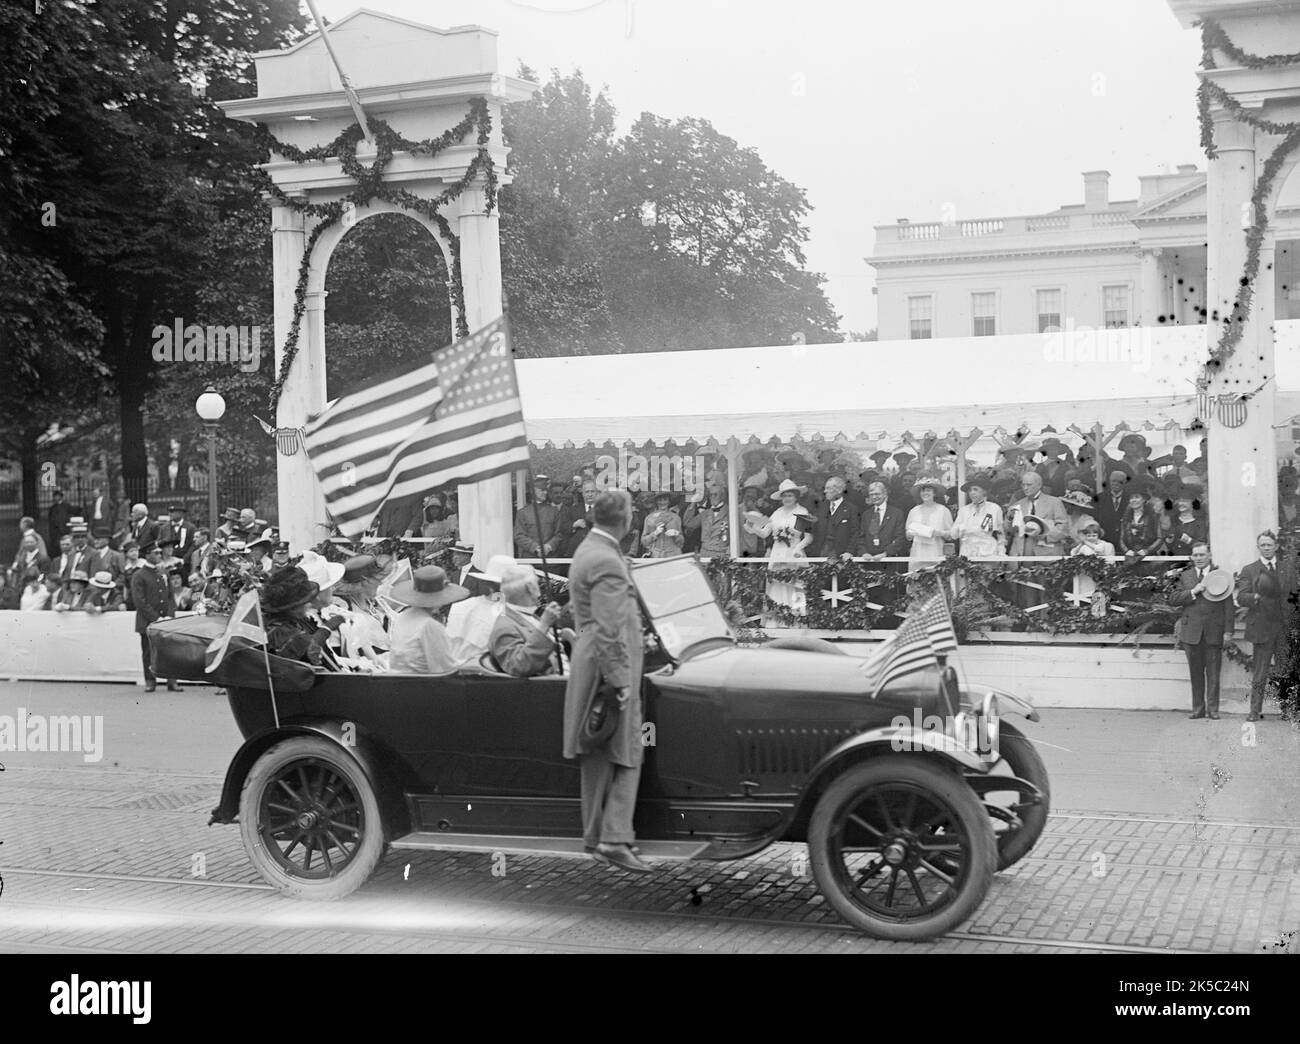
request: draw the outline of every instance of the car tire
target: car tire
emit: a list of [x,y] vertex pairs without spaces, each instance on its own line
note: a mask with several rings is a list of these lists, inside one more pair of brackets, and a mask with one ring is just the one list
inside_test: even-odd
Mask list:
[[[943,934],[965,923],[983,901],[992,880],[997,854],[992,826],[981,802],[959,774],[936,762],[920,757],[881,756],[849,768],[828,787],[814,809],[807,834],[811,868],[822,894],[844,920],[873,937],[901,941],[923,941]],[[936,852],[944,860],[942,869],[935,865]]]
[[1012,774],[1033,784],[1042,794],[1042,802],[1017,811],[1023,825],[1016,832],[996,834],[998,849],[998,871],[1005,870],[1023,858],[1034,846],[1045,828],[1050,810],[1050,785],[1045,765],[1033,744],[1018,728],[1003,719],[999,724],[999,752]]
[[282,893],[293,898],[328,901],[343,898],[361,886],[372,874],[384,852],[386,843],[377,798],[360,764],[338,744],[320,737],[296,736],[277,743],[264,752],[254,764],[243,784],[239,811],[240,831],[247,855],[262,877]]

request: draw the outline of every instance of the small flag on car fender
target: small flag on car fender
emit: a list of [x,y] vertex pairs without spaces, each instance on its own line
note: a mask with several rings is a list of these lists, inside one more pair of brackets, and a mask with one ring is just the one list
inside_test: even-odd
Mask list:
[[861,667],[873,697],[892,680],[936,663],[938,655],[949,655],[957,650],[957,642],[946,600],[941,593],[937,593],[907,619]]
[[263,623],[258,590],[250,587],[238,600],[233,610],[225,631],[210,644],[205,655],[205,673],[211,673],[219,666],[226,654],[233,638],[242,638],[256,645],[266,646],[267,636]]

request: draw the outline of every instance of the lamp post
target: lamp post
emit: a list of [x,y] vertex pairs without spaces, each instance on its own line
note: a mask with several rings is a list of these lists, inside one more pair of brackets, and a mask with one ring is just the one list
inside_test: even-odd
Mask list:
[[226,405],[223,398],[210,384],[198,398],[195,405],[196,411],[203,422],[208,445],[209,525],[215,533],[216,521],[218,513],[216,459],[216,434],[217,426],[224,414]]

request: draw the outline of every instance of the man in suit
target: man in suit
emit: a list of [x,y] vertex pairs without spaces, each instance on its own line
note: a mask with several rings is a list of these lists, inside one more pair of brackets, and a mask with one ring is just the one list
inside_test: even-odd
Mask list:
[[907,555],[908,543],[905,533],[905,514],[888,503],[888,486],[880,480],[869,483],[867,493],[868,502],[859,519],[861,546],[866,559],[876,561],[886,557],[899,557]]
[[[620,541],[631,523],[631,497],[623,490],[608,490],[598,496],[593,507],[594,522],[589,539],[582,541],[570,571],[570,594],[577,634],[566,688],[563,725],[564,757],[579,759],[581,774],[581,803],[585,846],[597,859],[636,872],[653,872],[633,851],[633,818],[644,752],[641,740],[642,712],[641,674],[643,651],[642,624],[629,568],[620,551]],[[617,718],[610,736],[597,740],[588,735],[586,727],[597,699]]]
[[853,504],[846,496],[847,485],[843,478],[832,476],[824,484],[824,499],[818,506],[813,528],[813,540],[807,551],[808,557],[841,558],[850,559],[861,552],[859,521],[858,513]]
[[195,528],[186,516],[187,510],[184,505],[174,504],[169,506],[170,521],[169,526],[170,534],[175,541],[174,554],[187,562],[194,547]]
[[156,541],[158,534],[158,524],[150,519],[147,505],[143,503],[137,503],[132,506],[127,531],[127,539],[139,545],[143,549],[146,545]]
[[[94,551],[99,561],[99,568],[97,572],[108,572],[113,582],[118,602],[124,598],[125,590],[125,554],[110,547],[110,525],[106,523],[93,528],[92,537]],[[92,574],[92,587],[97,587],[94,583],[94,574]]]
[[1128,474],[1121,470],[1111,470],[1104,489],[1097,494],[1094,516],[1101,526],[1104,538],[1118,546],[1123,517],[1126,507]]
[[[1042,491],[1042,478],[1036,471],[1026,471],[1020,477],[1022,497],[1011,506],[1008,523],[1014,534],[1010,554],[1014,556],[1039,557],[1054,557],[1064,555],[1069,529],[1069,516],[1060,500]],[[1043,520],[1043,531],[1037,534],[1027,533],[1024,520],[1031,517]]]
[[69,520],[69,534],[72,538],[72,550],[61,573],[61,578],[65,585],[69,582],[72,572],[77,571],[86,574],[87,579],[102,568],[98,555],[89,543],[89,530],[83,519],[78,516]]
[[110,533],[116,516],[115,512],[116,506],[111,498],[106,495],[102,486],[96,485],[92,490],[92,497],[86,508],[85,516],[87,523],[93,530],[102,526],[109,527]]
[[1223,595],[1207,587],[1206,578],[1213,568],[1209,544],[1200,541],[1191,548],[1191,565],[1180,574],[1177,588],[1171,595],[1171,604],[1185,607],[1175,629],[1188,660],[1192,689],[1192,719],[1219,719],[1220,668],[1225,635],[1230,635],[1233,624],[1233,606],[1231,584],[1227,584]]
[[54,489],[53,494],[53,501],[47,513],[48,529],[51,547],[58,545],[61,537],[65,534],[71,517],[76,513],[69,504],[65,503],[61,489]]
[[[136,616],[135,630],[140,637],[146,692],[153,692],[156,688],[156,678],[152,669],[150,644],[147,632],[148,625],[160,619],[173,616],[175,612],[168,576],[162,567],[163,549],[154,541],[140,547],[144,564],[131,574],[130,585]],[[182,691],[175,679],[167,679],[167,690],[173,692]]]
[[449,549],[451,565],[448,571],[450,582],[471,590],[471,595],[479,595],[485,592],[476,588],[477,581],[471,578],[474,572],[472,562],[474,551],[474,545],[461,541],[455,541]]
[[581,503],[561,512],[558,527],[558,535],[561,542],[561,556],[572,558],[591,530],[594,523],[593,506],[600,490],[593,479],[589,479],[582,482]]
[[[541,592],[535,571],[529,566],[515,565],[506,570],[500,585],[504,606],[493,622],[489,642],[492,658],[503,672],[522,678],[557,673],[556,646],[553,629],[563,610],[557,603],[551,602],[537,615]],[[562,639],[572,641],[575,633],[567,628],[561,633]]]
[[1263,719],[1263,697],[1277,645],[1285,637],[1287,608],[1298,589],[1297,577],[1292,563],[1282,563],[1277,557],[1277,538],[1271,531],[1265,531],[1257,537],[1258,558],[1241,569],[1235,584],[1236,603],[1247,609],[1245,620],[1245,637],[1252,645],[1252,680],[1248,721]]

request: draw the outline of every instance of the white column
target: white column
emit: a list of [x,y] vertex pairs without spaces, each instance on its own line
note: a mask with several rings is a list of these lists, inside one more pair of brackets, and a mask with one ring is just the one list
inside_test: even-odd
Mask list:
[[1140,256],[1140,275],[1137,326],[1154,327],[1160,325],[1159,316],[1166,315],[1166,324],[1171,321],[1166,310],[1165,297],[1165,280],[1160,259],[1162,252],[1161,247],[1142,249]]
[[1208,163],[1207,231],[1208,253],[1208,341],[1211,348],[1217,345],[1227,322],[1246,324],[1233,354],[1210,378],[1211,394],[1256,393],[1247,406],[1247,419],[1240,427],[1230,429],[1213,416],[1208,429],[1210,464],[1208,482],[1210,534],[1215,563],[1236,570],[1254,557],[1254,539],[1259,531],[1277,526],[1277,503],[1272,382],[1261,392],[1256,392],[1274,372],[1272,322],[1274,306],[1272,232],[1266,238],[1249,314],[1234,315],[1234,304],[1247,257],[1246,230],[1252,219],[1250,204],[1257,174],[1254,129],[1220,112],[1215,115],[1215,144],[1219,155]]
[[741,454],[739,442],[735,437],[730,437],[725,446],[725,455],[727,462],[727,493],[729,512],[728,534],[729,538],[729,554],[733,559],[739,557],[740,552],[739,525],[740,518],[739,507],[739,488],[741,461]]
[[[461,194],[458,231],[461,241],[461,267],[467,323],[471,332],[478,330],[503,314],[498,212],[485,213],[486,200],[482,184],[477,182]],[[458,492],[461,534],[475,545],[474,565],[483,569],[493,554],[513,554],[513,518],[511,494],[511,476],[507,474],[480,482],[460,486]]]
[[[282,389],[274,422],[280,427],[302,427],[308,416],[323,409],[325,396],[324,292],[309,293],[300,329],[297,353]],[[324,498],[304,449],[289,457],[277,453],[278,522],[282,539],[288,541],[295,555],[324,539],[328,533],[317,525],[326,521]],[[306,230],[303,215],[287,206],[272,207],[275,352],[276,374],[282,365],[282,351],[288,337],[294,308],[296,284],[306,242]]]

